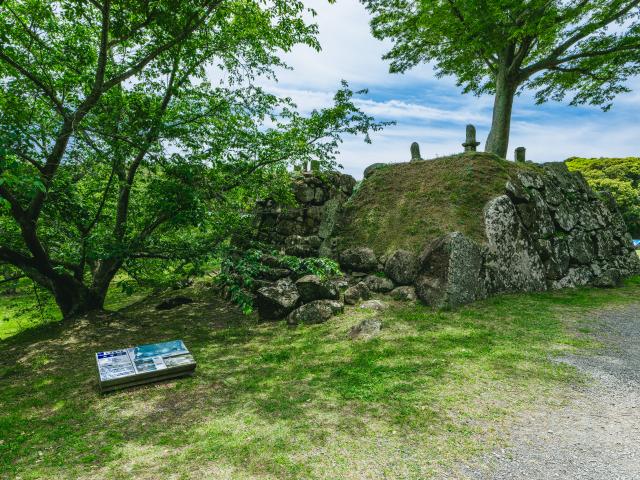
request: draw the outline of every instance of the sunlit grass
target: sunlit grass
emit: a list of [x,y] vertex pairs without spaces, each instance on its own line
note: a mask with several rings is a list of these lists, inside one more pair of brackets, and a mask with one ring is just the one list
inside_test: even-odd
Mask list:
[[[21,280],[15,293],[9,294],[0,294],[0,340],[17,334],[27,329],[58,321],[62,318],[61,314],[51,294],[42,288],[34,286],[32,281],[25,279]],[[119,310],[145,298],[151,290],[140,288],[132,293],[126,293],[114,282],[107,295],[104,307],[109,310]]]
[[[514,415],[536,405],[562,402],[567,386],[584,380],[570,367],[553,361],[553,357],[598,346],[586,335],[594,320],[589,311],[633,301],[640,292],[640,279],[633,279],[623,288],[607,290],[585,289],[540,294],[499,296],[453,312],[435,312],[423,306],[398,305],[384,314],[382,335],[369,341],[350,341],[347,334],[352,325],[372,313],[352,309],[322,325],[289,328],[281,322],[260,324],[239,315],[206,289],[187,291],[197,302],[168,312],[155,312],[156,297],[124,311],[124,316],[68,326],[56,325],[27,331],[0,343],[0,470],[10,478],[162,478],[295,479],[438,478],[447,468],[502,443],[505,426]],[[103,349],[164,340],[182,337],[198,361],[197,374],[190,378],[104,395],[98,394],[93,352]]]

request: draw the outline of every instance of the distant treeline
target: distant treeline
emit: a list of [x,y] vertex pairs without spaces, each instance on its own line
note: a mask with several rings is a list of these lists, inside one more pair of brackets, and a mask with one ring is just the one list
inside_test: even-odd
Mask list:
[[620,158],[583,158],[573,157],[566,160],[569,170],[580,171],[594,190],[609,190],[616,200],[633,237],[640,238],[640,158],[636,157]]

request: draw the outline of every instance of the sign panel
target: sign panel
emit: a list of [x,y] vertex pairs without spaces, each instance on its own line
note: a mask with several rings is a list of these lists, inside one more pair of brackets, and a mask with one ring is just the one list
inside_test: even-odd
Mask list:
[[138,346],[131,348],[100,352],[96,353],[96,359],[101,390],[106,391],[192,374],[196,366],[196,362],[181,339],[168,342]]

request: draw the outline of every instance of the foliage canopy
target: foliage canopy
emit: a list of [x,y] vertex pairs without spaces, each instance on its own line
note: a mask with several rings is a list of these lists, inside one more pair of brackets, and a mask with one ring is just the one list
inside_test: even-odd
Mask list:
[[507,150],[511,113],[514,96],[525,89],[533,89],[538,103],[551,99],[559,101],[571,95],[571,105],[584,104],[602,105],[607,110],[616,94],[628,91],[625,80],[640,71],[640,0],[421,0],[361,0],[372,15],[372,32],[378,39],[390,39],[394,44],[384,58],[391,61],[391,72],[404,72],[420,63],[433,62],[439,76],[453,75],[466,92],[495,94],[492,128],[487,141],[487,151],[505,157]]
[[367,134],[381,126],[355,107],[353,93],[344,82],[334,97],[334,105],[303,117],[289,98],[278,98],[256,85],[260,77],[274,78],[276,68],[286,67],[278,55],[300,43],[318,50],[317,27],[304,21],[307,10],[301,1],[191,0],[120,1],[110,0],[58,0],[50,2],[7,0],[0,2],[0,244],[0,263],[9,263],[52,292],[65,316],[101,307],[110,282],[122,268],[135,277],[198,270],[201,259],[229,236],[229,232],[246,222],[246,211],[259,195],[283,192],[288,164],[295,161],[319,160],[326,166],[332,165],[343,134]]
[[580,171],[594,190],[607,190],[614,196],[633,238],[640,238],[640,158],[635,157],[623,158],[580,158],[574,157],[566,160],[569,169],[573,171]]

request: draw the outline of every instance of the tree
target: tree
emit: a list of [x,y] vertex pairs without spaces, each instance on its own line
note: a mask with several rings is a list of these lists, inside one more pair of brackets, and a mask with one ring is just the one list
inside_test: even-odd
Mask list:
[[[303,118],[289,99],[280,99],[255,86],[257,76],[274,76],[274,68],[284,66],[277,54],[301,43],[317,49],[316,26],[303,22],[304,6],[300,1],[194,0],[60,0],[54,1],[0,0],[0,263],[13,265],[34,281],[51,291],[65,317],[102,308],[108,287],[121,268],[133,274],[159,262],[169,262],[174,269],[183,269],[224,241],[256,196],[282,185],[289,161],[315,159],[333,165],[342,134],[367,133],[381,127],[356,108],[346,83],[336,94],[334,105]],[[221,79],[217,85],[208,80],[216,74]]]
[[626,79],[640,70],[640,0],[419,0],[361,0],[372,15],[371,25],[374,36],[379,39],[390,39],[394,45],[383,58],[391,60],[390,72],[403,72],[423,62],[433,62],[439,76],[454,75],[465,93],[472,92],[478,95],[488,93],[494,95],[493,118],[485,149],[504,158],[507,152],[512,109],[515,96],[526,88],[536,90],[536,102],[541,103],[550,99],[560,101],[568,94],[572,95],[571,105],[588,103],[608,109],[615,95],[629,90],[624,84]]
[[632,236],[640,239],[640,158],[633,157],[627,158],[583,158],[573,157],[565,161],[570,171],[577,171],[581,172],[591,187],[597,191],[605,190],[610,192],[615,199]]

